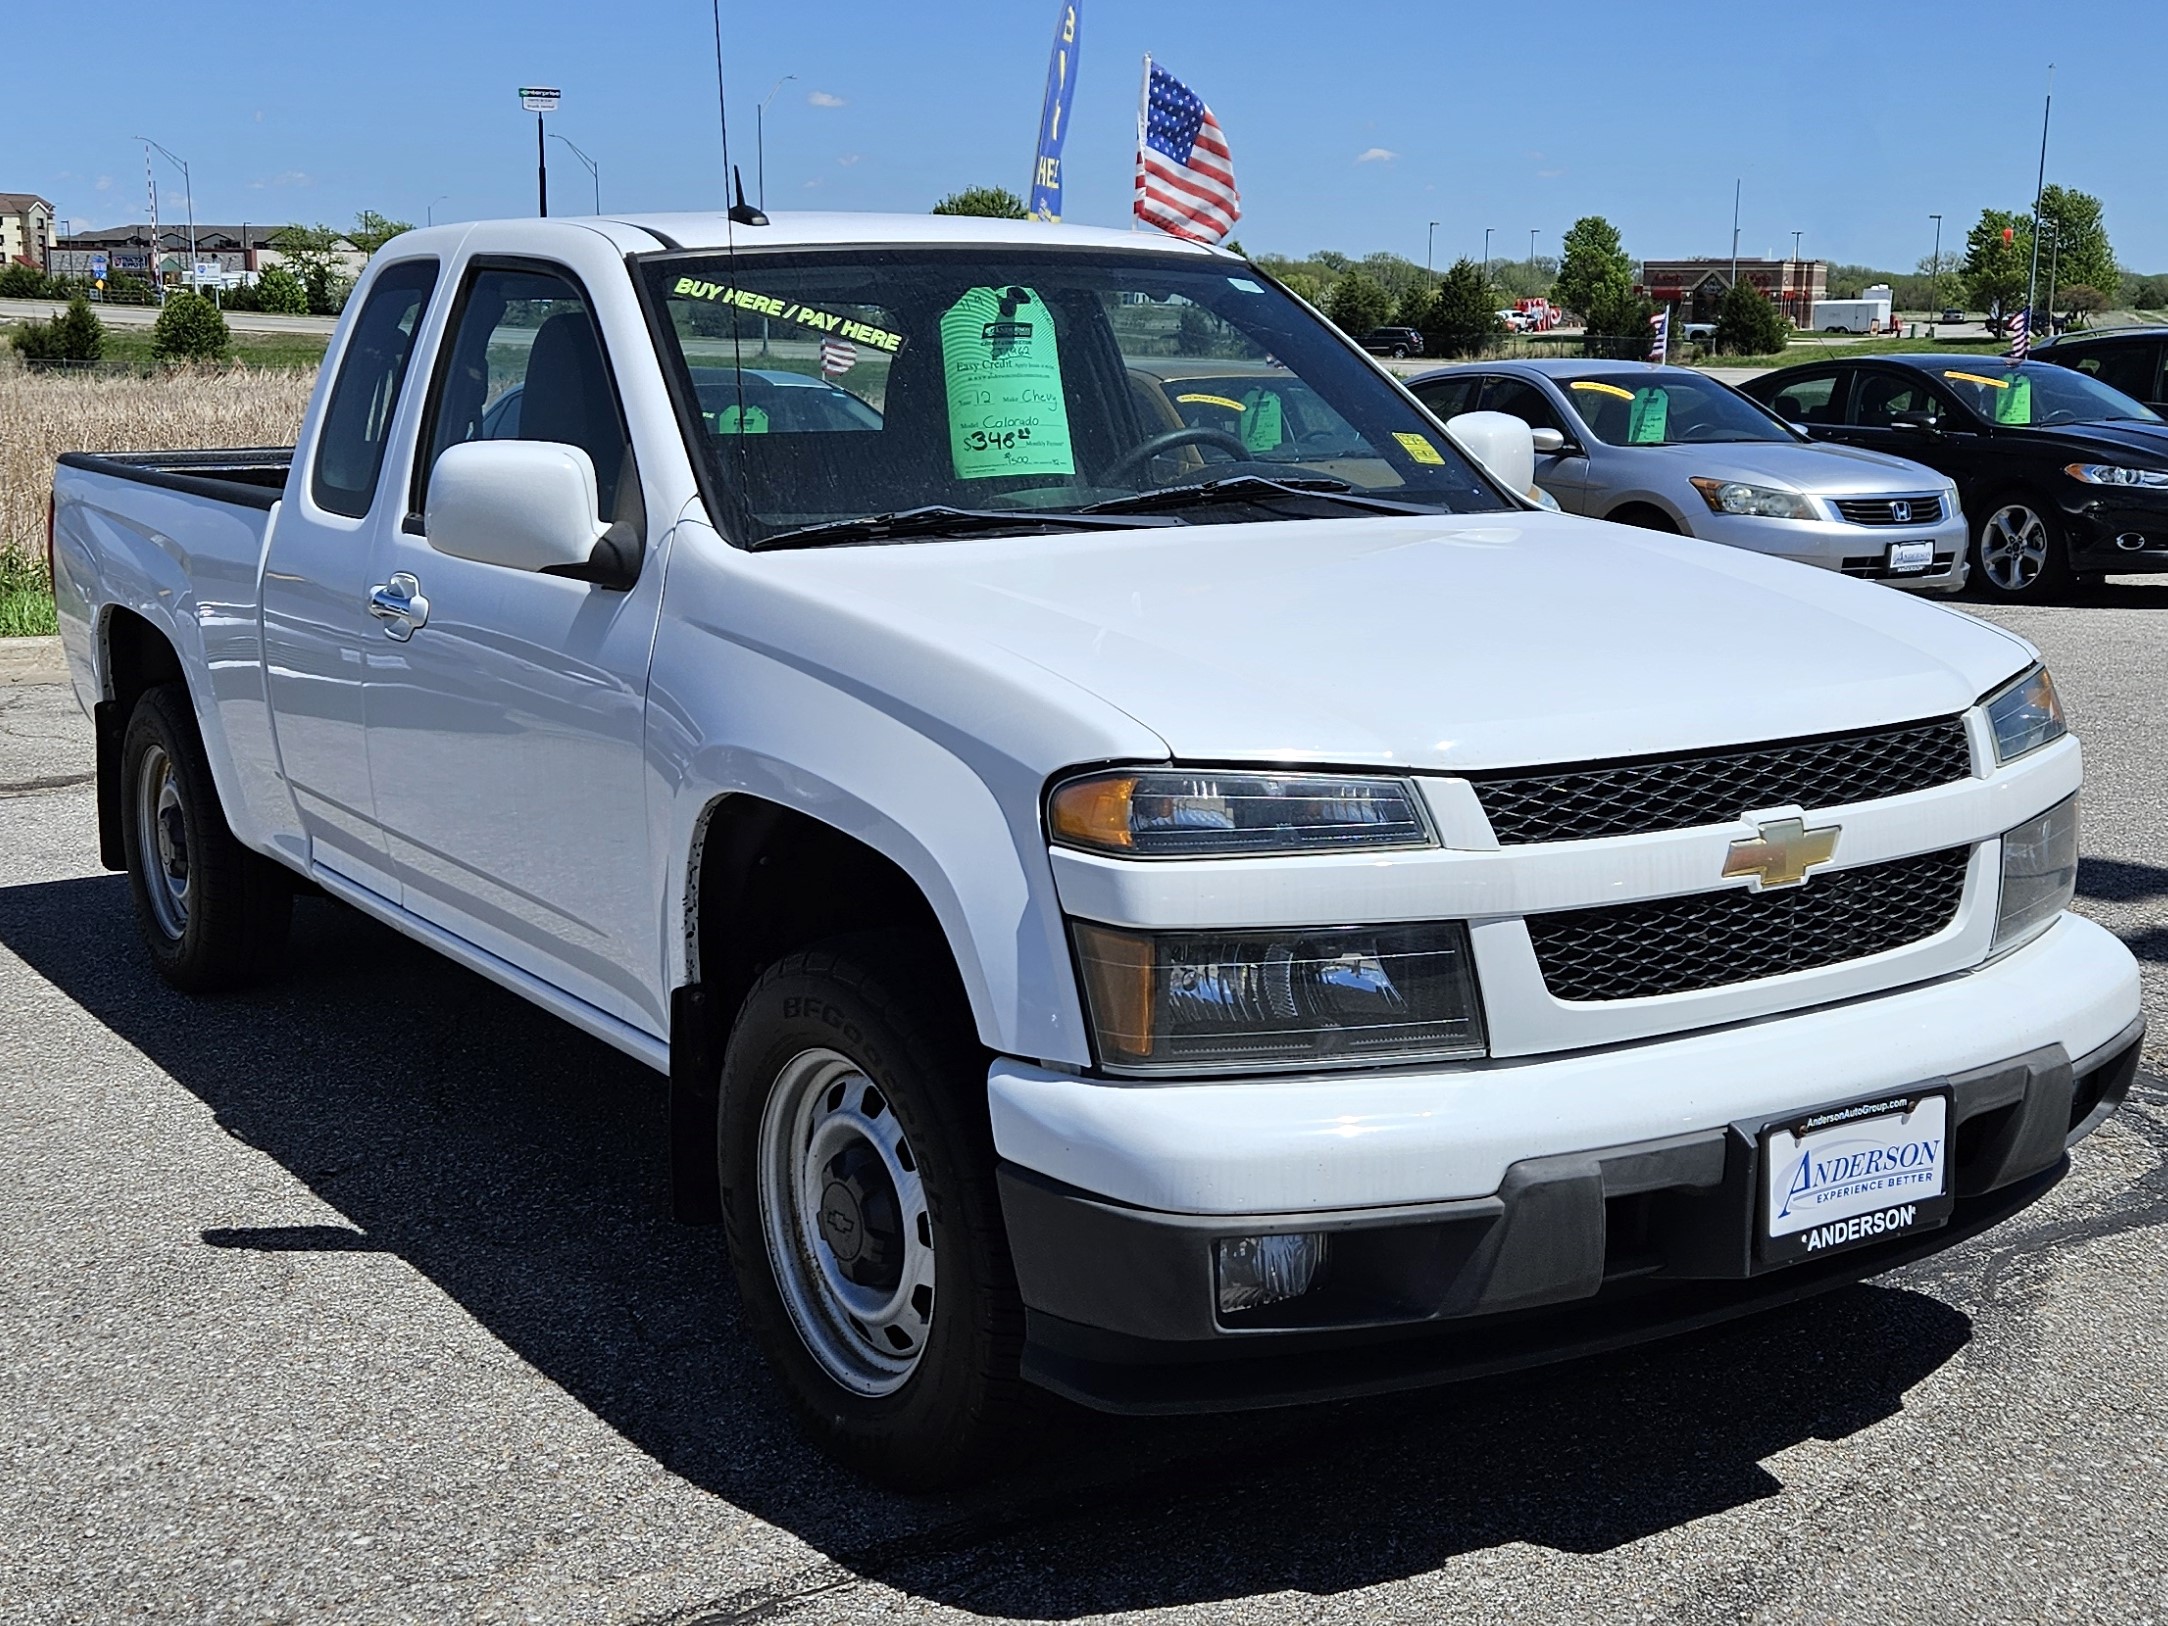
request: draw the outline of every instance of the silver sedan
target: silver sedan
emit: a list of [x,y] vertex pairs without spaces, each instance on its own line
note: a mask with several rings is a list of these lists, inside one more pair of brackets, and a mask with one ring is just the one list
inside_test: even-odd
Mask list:
[[1904,458],[1812,442],[1737,390],[1692,369],[1595,360],[1544,360],[1465,364],[1426,372],[1408,386],[1441,421],[1471,410],[1505,411],[1530,423],[1537,442],[1536,481],[1565,511],[1689,535],[1909,588],[1956,592],[1966,574],[1967,530],[1955,487],[1943,476]]

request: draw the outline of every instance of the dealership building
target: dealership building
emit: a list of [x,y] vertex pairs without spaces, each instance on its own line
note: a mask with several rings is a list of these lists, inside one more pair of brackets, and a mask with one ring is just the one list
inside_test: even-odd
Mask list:
[[1827,298],[1828,264],[1822,261],[1754,259],[1723,257],[1643,262],[1642,283],[1646,295],[1658,306],[1673,310],[1681,321],[1715,321],[1723,297],[1731,286],[1734,274],[1772,300],[1796,326],[1807,326],[1814,302]]

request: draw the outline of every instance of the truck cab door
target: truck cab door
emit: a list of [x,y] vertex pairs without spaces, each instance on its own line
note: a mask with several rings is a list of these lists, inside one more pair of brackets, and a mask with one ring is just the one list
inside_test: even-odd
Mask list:
[[367,719],[372,791],[407,910],[642,1031],[665,1031],[658,882],[650,872],[643,747],[647,674],[662,588],[659,567],[607,584],[453,556],[430,546],[426,519],[431,469],[445,449],[479,439],[540,440],[580,447],[594,466],[602,510],[638,550],[645,524],[639,473],[593,305],[575,273],[543,261],[480,258],[465,270],[428,387],[406,516],[384,530],[371,581],[392,603],[368,660]]
[[379,493],[419,332],[439,278],[435,258],[391,262],[374,276],[342,350],[306,468],[297,461],[271,532],[261,586],[264,668],[280,770],[293,798],[311,861],[394,901],[399,893],[373,803],[365,729],[364,670],[382,637],[368,604],[375,536],[402,510],[399,492]]

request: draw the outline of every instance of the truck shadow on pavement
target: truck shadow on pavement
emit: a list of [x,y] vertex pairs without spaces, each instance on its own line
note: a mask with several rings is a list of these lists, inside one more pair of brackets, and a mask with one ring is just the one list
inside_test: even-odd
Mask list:
[[1054,1407],[1001,1482],[955,1497],[887,1496],[831,1466],[798,1440],[740,1323],[717,1232],[676,1227],[665,1217],[665,1091],[660,1077],[347,909],[307,900],[280,980],[243,998],[194,1002],[166,990],[137,949],[124,879],[108,876],[0,889],[0,942],[209,1107],[225,1131],[278,1160],[350,1224],[206,1229],[206,1272],[238,1250],[395,1253],[629,1442],[690,1483],[800,1537],[820,1555],[756,1591],[720,1592],[674,1624],[777,1617],[872,1581],[977,1612],[1048,1619],[1283,1592],[1336,1593],[1423,1574],[1458,1554],[1514,1543],[1597,1552],[1781,1492],[1764,1459],[1802,1442],[1843,1438],[1901,1411],[1904,1394],[1966,1347],[1972,1322],[1942,1300],[1897,1286],[1859,1286],[1722,1330],[1647,1350],[1406,1397],[1231,1418],[1127,1422]]

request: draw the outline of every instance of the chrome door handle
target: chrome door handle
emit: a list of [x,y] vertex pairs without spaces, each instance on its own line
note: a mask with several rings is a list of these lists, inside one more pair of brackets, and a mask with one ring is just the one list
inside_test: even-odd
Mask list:
[[408,641],[415,630],[428,624],[429,601],[421,595],[419,582],[411,573],[401,572],[391,576],[388,582],[371,588],[368,602],[368,611],[382,622],[385,635],[396,641]]

